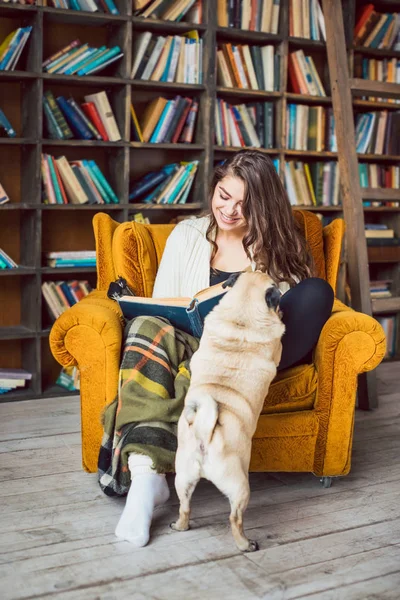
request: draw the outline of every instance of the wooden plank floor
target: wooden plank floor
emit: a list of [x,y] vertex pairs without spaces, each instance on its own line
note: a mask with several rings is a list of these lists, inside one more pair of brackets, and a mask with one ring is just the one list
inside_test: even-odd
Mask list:
[[123,500],[106,498],[97,486],[96,476],[83,473],[80,464],[79,403],[77,398],[48,399],[0,405],[0,496],[1,518],[0,541],[0,600],[56,598],[60,600],[150,600],[220,600],[224,595],[231,600],[260,599],[283,600],[301,598],[324,600],[399,599],[400,595],[400,376],[398,364],[383,364],[378,370],[380,405],[378,410],[370,413],[357,411],[352,473],[348,477],[336,480],[331,489],[325,490],[311,474],[256,474],[251,476],[252,496],[245,520],[247,533],[260,542],[260,551],[250,555],[241,555],[233,544],[228,523],[228,502],[206,481],[198,487],[194,496],[192,530],[183,534],[174,533],[167,526],[177,515],[177,500],[174,492],[168,504],[157,510],[151,543],[145,549],[136,549],[114,537],[113,532],[123,506]]

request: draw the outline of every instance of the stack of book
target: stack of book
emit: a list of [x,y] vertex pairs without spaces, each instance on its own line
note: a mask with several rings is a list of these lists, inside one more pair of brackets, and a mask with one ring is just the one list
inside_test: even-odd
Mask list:
[[202,68],[203,40],[199,37],[198,32],[194,30],[182,35],[157,36],[149,32],[144,32],[138,35],[134,43],[133,53],[134,59],[131,75],[131,79],[136,79],[167,82],[176,82],[188,84],[202,84]]
[[55,98],[50,90],[46,90],[43,96],[43,107],[48,136],[52,139],[70,139],[74,137],[78,139],[94,139],[102,141],[118,141],[122,139],[116,120],[105,91],[84,96],[85,102],[78,104],[74,98],[66,98],[62,96]]
[[32,374],[22,369],[0,368],[0,394],[4,394],[15,389],[25,387],[27,381],[32,380]]
[[0,269],[9,269],[16,268],[19,266],[18,265],[5,251],[0,248]]
[[289,35],[291,36],[315,40],[326,40],[325,20],[319,0],[290,0],[289,9]]
[[193,140],[199,105],[198,99],[178,96],[171,100],[161,97],[156,98],[146,107],[139,124],[133,105],[131,107],[133,136],[135,141],[155,143],[191,143]]
[[375,245],[391,245],[393,244],[392,240],[395,240],[395,233],[393,229],[389,228],[387,224],[375,223],[370,224],[366,223],[365,226],[365,236],[367,240],[367,244],[372,246]]
[[321,106],[315,106],[288,104],[287,109],[286,130],[287,148],[298,150],[322,151],[326,150],[336,152],[337,147],[333,109],[331,108],[327,109]]
[[45,282],[42,285],[42,293],[49,311],[50,315],[55,321],[62,313],[88,295],[92,289],[87,281],[79,281],[75,280],[70,282],[62,281],[55,282],[51,281]]
[[383,328],[386,338],[387,346],[386,353],[384,358],[393,358],[396,354],[396,346],[397,316],[394,315],[390,316],[386,316],[374,315],[374,318],[380,323]]
[[80,391],[80,372],[78,368],[73,366],[74,367],[63,367],[56,381],[56,385],[57,385],[69,391]]
[[305,56],[303,49],[289,54],[288,74],[291,85],[294,92],[299,94],[317,96],[327,96],[314,62],[312,56]]
[[0,185],[0,205],[7,203],[10,200],[6,192],[1,184]]
[[381,188],[400,189],[400,167],[395,165],[387,165],[368,163],[363,163],[359,162],[359,169],[360,183],[361,187]]
[[163,20],[178,21],[183,20],[197,24],[202,23],[203,5],[203,0],[133,0],[133,5],[134,15],[146,18],[150,17]]
[[269,45],[261,47],[257,46],[241,45],[235,46],[229,43],[219,45],[217,52],[218,84],[225,87],[237,87],[243,89],[248,89],[272,91],[279,91],[280,56],[275,53],[275,49],[273,45]]
[[274,148],[274,104],[271,102],[249,104],[231,105],[221,99],[217,99],[215,107],[215,135],[217,146],[255,147]]
[[322,162],[319,161],[308,164],[300,161],[290,161],[285,163],[285,182],[286,188],[291,205],[310,206],[340,206],[339,166],[337,162],[332,161]]
[[0,137],[15,137],[17,136],[16,132],[10,123],[3,111],[0,108]]
[[357,20],[354,30],[354,37],[353,41],[354,45],[380,49],[392,49],[396,51],[400,50],[400,13],[396,12],[390,13],[380,13],[375,10],[374,4],[370,3],[363,6]]
[[102,204],[119,203],[118,198],[107,180],[94,160],[77,160],[68,162],[65,156],[57,158],[47,154],[42,154],[41,164],[42,182],[42,196],[44,204]]
[[280,6],[280,0],[265,0],[262,2],[251,2],[248,0],[217,0],[217,21],[219,27],[230,27],[245,30],[260,31],[260,32],[276,34],[278,33]]
[[80,251],[56,251],[45,253],[46,262],[47,266],[54,268],[73,267],[96,267],[96,251],[86,250]]
[[113,0],[42,0],[41,4],[44,6],[50,6],[55,8],[71,10],[91,12],[103,12],[107,14],[117,15],[120,14]]
[[42,65],[43,70],[49,73],[55,74],[76,75],[80,76],[87,75],[91,75],[105,68],[121,58],[124,55],[119,46],[114,46],[110,48],[103,46],[98,48],[94,47],[90,47],[88,43],[82,44],[78,38],[62,49],[45,60]]
[[394,282],[391,280],[370,280],[370,291],[371,299],[386,298],[392,297],[392,293],[390,289],[391,285]]
[[32,26],[19,28],[9,34],[0,45],[0,70],[13,71],[16,67],[26,43],[32,30]]
[[185,204],[186,202],[196,174],[199,160],[189,162],[183,161],[166,165],[158,171],[153,171],[148,173],[134,184],[129,195],[130,202],[150,204]]
[[379,154],[400,155],[400,111],[381,111],[377,112],[364,113],[356,115],[356,125],[355,129],[356,139],[356,146],[357,152],[364,154]]

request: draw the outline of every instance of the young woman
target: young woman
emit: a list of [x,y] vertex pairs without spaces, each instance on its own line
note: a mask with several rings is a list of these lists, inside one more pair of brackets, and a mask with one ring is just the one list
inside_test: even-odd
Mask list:
[[[313,277],[313,262],[305,240],[297,228],[285,190],[268,156],[256,150],[243,150],[235,154],[222,165],[216,168],[211,186],[209,214],[204,217],[184,220],[176,226],[168,239],[157,275],[153,293],[153,297],[191,297],[200,290],[227,279],[230,274],[249,269],[258,269],[269,273],[283,293],[280,304],[286,329],[282,342],[283,348],[279,370],[301,363],[307,363],[323,326],[331,314],[334,294],[331,287],[324,280]],[[167,321],[159,318],[138,317],[126,325],[118,397],[107,409],[104,416],[104,435],[99,457],[99,483],[107,495],[128,495],[125,508],[116,529],[117,536],[139,546],[147,545],[154,508],[168,500],[170,494],[164,473],[173,472],[176,447],[176,428],[190,380],[189,367],[190,358],[199,345],[197,339],[172,327]]]

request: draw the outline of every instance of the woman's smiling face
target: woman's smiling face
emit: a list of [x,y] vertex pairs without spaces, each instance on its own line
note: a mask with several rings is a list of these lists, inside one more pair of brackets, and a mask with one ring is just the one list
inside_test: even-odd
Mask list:
[[216,220],[219,229],[227,231],[237,230],[246,228],[246,221],[242,212],[242,207],[244,199],[245,189],[244,182],[240,179],[236,177],[227,175],[217,183],[212,200],[212,211]]

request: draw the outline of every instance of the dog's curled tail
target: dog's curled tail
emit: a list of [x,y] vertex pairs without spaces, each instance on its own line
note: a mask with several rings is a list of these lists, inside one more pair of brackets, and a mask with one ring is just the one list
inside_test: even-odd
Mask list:
[[184,410],[185,417],[189,425],[193,425],[196,438],[204,445],[208,445],[211,441],[218,418],[218,404],[211,395],[207,394],[198,399],[194,398],[189,400]]

